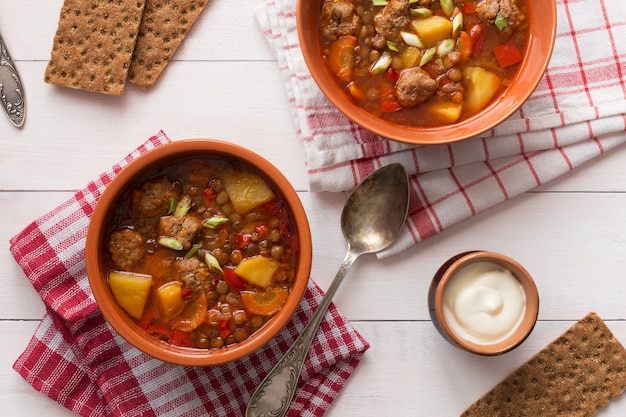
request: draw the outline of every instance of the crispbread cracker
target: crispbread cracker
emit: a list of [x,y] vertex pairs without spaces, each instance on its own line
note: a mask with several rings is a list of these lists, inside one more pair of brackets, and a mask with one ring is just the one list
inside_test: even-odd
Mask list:
[[145,0],[95,0],[91,1],[73,0],[65,0],[61,10],[57,31],[54,38],[51,57],[46,69],[44,79],[47,83],[113,95],[121,95],[123,90],[135,45],[145,3]]
[[594,313],[590,313],[575,324],[562,335],[533,357],[466,410],[460,417],[553,417],[557,416],[578,417],[589,417],[594,415],[613,398],[621,394],[626,388],[626,351],[601,319]]
[[174,54],[177,49],[208,2],[208,0],[147,0],[137,42],[128,75],[129,81],[143,89],[147,89],[155,83],[159,76]]

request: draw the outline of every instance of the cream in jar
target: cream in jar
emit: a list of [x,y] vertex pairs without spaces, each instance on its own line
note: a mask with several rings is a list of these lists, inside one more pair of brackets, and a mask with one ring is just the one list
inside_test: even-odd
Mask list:
[[443,295],[443,311],[445,319],[452,330],[461,337],[476,344],[495,344],[504,340],[512,334],[521,323],[525,313],[526,303],[525,294],[521,284],[510,271],[494,263],[481,261],[470,264],[459,269],[449,281]]

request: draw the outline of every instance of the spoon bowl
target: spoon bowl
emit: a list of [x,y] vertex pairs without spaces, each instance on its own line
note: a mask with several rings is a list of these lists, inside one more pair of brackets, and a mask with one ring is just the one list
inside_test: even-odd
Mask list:
[[247,406],[246,417],[257,417],[268,416],[283,417],[287,412],[294,394],[302,367],[312,341],[336,291],[355,260],[362,254],[379,252],[390,246],[397,238],[406,220],[409,203],[409,185],[406,171],[402,165],[394,163],[380,168],[368,175],[351,193],[343,209],[341,217],[341,228],[348,245],[348,251],[340,268],[314,314],[301,334],[282,358],[267,375],[253,394]]
[[364,179],[362,183],[352,192],[342,212],[341,221],[342,232],[350,248],[362,254],[377,252],[386,248],[394,242],[404,223],[408,207],[408,180],[404,168],[399,164],[390,164],[379,169]]

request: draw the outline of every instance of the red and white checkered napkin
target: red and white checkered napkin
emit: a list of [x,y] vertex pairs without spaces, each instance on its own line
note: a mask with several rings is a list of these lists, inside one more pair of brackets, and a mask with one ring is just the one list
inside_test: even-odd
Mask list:
[[295,18],[296,0],[260,0],[254,10],[264,34],[277,57],[298,133],[303,143],[312,191],[339,191],[351,189],[375,168],[393,162],[401,162],[411,174],[411,203],[407,230],[396,245],[384,255],[398,252],[480,211],[547,182],[626,141],[626,13],[622,0],[557,0],[558,23],[556,44],[549,68],[534,93],[523,107],[503,123],[483,136],[451,145],[415,147],[381,138],[349,121],[325,98],[311,77],[300,51]]
[[[11,252],[46,304],[47,312],[27,348],[14,364],[14,368],[35,388],[67,408],[83,416],[173,416],[243,416],[248,399],[261,380],[295,340],[319,304],[321,292],[314,282],[310,281],[306,294],[294,318],[270,344],[240,361],[226,365],[207,368],[194,368],[171,365],[149,357],[131,346],[106,323],[92,296],[86,275],[84,257],[85,239],[91,213],[104,188],[125,165],[140,154],[169,141],[163,132],[159,132],[121,162],[79,191],[69,200],[29,225],[11,240]],[[369,345],[332,305],[314,341],[288,416],[322,416],[359,362]]]

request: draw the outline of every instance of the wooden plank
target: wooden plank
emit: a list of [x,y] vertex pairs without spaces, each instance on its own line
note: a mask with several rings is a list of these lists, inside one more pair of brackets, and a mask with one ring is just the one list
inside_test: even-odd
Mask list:
[[[618,227],[626,210],[626,193],[528,193],[459,224],[391,259],[378,260],[372,255],[364,256],[356,263],[333,300],[351,320],[428,320],[427,293],[431,278],[441,264],[454,254],[473,249],[497,250],[516,259],[532,273],[540,292],[540,320],[571,320],[594,308],[603,317],[614,319],[624,318],[623,302],[625,289],[626,264],[622,261],[626,249],[626,231]],[[13,193],[1,192],[0,200],[4,207],[20,207],[0,217],[0,264],[8,266],[5,291],[0,292],[0,319],[39,319],[43,311],[37,296],[8,251],[8,240],[34,219],[69,197],[70,193]],[[342,193],[304,193],[300,194],[312,228],[314,259],[311,276],[324,289],[328,288],[345,255],[346,247],[339,226],[339,214],[346,198]],[[598,213],[597,207],[602,207],[602,213]]]
[[[577,319],[565,321],[539,322],[530,337],[518,349],[499,357],[481,357],[456,349],[443,340],[429,322],[390,322],[366,321],[354,323],[356,327],[371,344],[362,361],[326,415],[330,417],[352,416],[375,417],[390,415],[402,416],[419,415],[442,416],[456,416],[498,382],[571,326]],[[0,331],[13,337],[0,339],[0,347],[4,353],[0,359],[0,389],[3,393],[0,408],[0,414],[14,417],[40,415],[67,417],[75,415],[34,390],[10,367],[27,344],[38,323],[34,321],[22,322],[0,321]],[[616,399],[598,415],[604,417],[622,417],[626,404],[626,395]],[[615,336],[624,343],[626,339],[626,321],[605,321]]]

